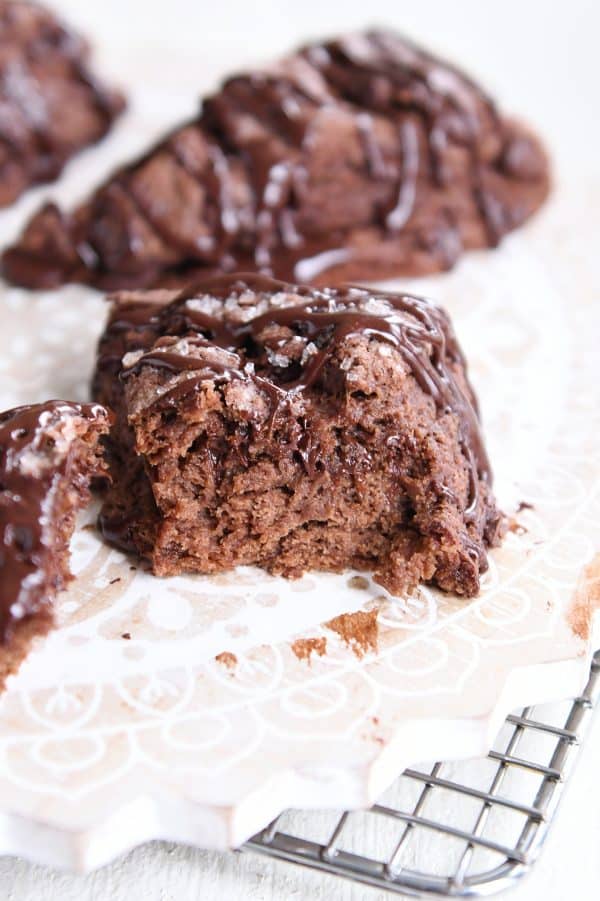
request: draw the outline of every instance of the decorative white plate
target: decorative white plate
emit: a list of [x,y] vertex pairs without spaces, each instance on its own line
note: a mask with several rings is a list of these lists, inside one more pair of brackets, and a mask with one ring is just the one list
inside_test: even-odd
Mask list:
[[[354,807],[371,803],[404,767],[422,760],[476,755],[485,752],[503,717],[514,706],[576,694],[587,677],[600,579],[591,562],[600,547],[600,389],[597,375],[600,303],[594,296],[592,237],[600,233],[598,185],[587,185],[576,203],[561,187],[534,223],[510,237],[498,251],[467,255],[453,273],[413,283],[392,283],[434,296],[451,311],[480,398],[500,504],[515,520],[502,549],[493,553],[480,598],[468,603],[425,588],[406,598],[391,598],[365,577],[312,574],[292,583],[247,568],[219,578],[153,579],[97,539],[91,512],[73,540],[73,567],[78,578],[59,604],[61,627],[38,646],[0,700],[0,850],[56,865],[92,869],[139,842],[160,837],[211,847],[237,846],[285,807]],[[3,286],[0,298],[4,345],[0,361],[0,408],[48,397],[86,398],[96,338],[103,327],[103,299],[79,286],[36,296]],[[106,169],[164,122],[164,102],[162,121],[150,107],[132,113],[115,137],[70,170],[55,193],[64,201],[83,192],[98,164]],[[7,241],[36,201],[31,195],[1,220],[1,239]],[[344,621],[355,641],[332,618],[361,611],[364,617]]]

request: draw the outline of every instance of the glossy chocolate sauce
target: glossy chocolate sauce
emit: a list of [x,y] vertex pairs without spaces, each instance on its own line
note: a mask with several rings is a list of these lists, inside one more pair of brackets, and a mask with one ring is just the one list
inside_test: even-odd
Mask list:
[[[315,281],[361,257],[351,240],[354,230],[372,229],[371,242],[394,240],[412,228],[410,240],[398,256],[398,273],[411,268],[411,257],[422,251],[438,261],[433,268],[450,267],[462,250],[463,233],[457,219],[479,217],[490,244],[496,244],[504,232],[518,224],[523,206],[517,202],[514,222],[484,176],[494,171],[514,180],[512,192],[538,180],[540,199],[547,189],[547,162],[536,143],[515,135],[484,92],[462,72],[391,32],[371,31],[311,45],[267,68],[233,77],[203,103],[200,116],[166,138],[141,159],[119,170],[73,217],[49,216],[45,224],[52,253],[44,263],[44,249],[38,239],[31,253],[24,241],[5,254],[5,269],[18,280],[53,279],[140,286],[185,279],[190,268],[211,273],[250,269],[294,281]],[[451,185],[457,191],[456,152],[461,156],[458,190],[465,195],[458,204],[453,196],[441,203],[441,193]],[[180,188],[156,199],[151,177],[160,187],[183,178]],[[138,181],[149,163],[155,166],[155,175]],[[202,201],[190,201],[190,187],[199,191]],[[349,203],[345,193],[362,197],[363,203]],[[30,256],[40,271],[23,269]],[[393,270],[393,257],[385,266]]]
[[[466,372],[466,364],[447,316],[441,309],[420,298],[378,291],[374,292],[355,286],[318,290],[303,286],[290,285],[259,274],[245,274],[205,280],[184,291],[160,311],[158,331],[162,336],[150,350],[122,371],[125,381],[147,366],[162,368],[174,373],[195,372],[194,377],[182,379],[160,396],[161,404],[178,402],[207,380],[247,379],[266,392],[271,402],[270,428],[281,407],[292,395],[316,388],[329,360],[340,343],[356,335],[363,335],[392,345],[401,356],[420,387],[433,401],[439,414],[452,411],[458,419],[461,445],[470,473],[470,490],[466,518],[474,516],[478,505],[480,480],[491,484],[492,476],[479,425],[476,403],[456,381],[456,371]],[[281,326],[312,343],[314,351],[293,377],[273,365],[248,371],[244,365],[263,358],[262,334],[270,326]],[[249,294],[257,305],[276,296],[292,295],[291,305],[272,305],[268,310],[242,322],[227,315],[227,298],[244,296]],[[236,365],[209,362],[206,355],[196,356],[190,349],[216,346],[236,355]],[[193,301],[203,297],[217,298],[224,303],[220,315],[212,315],[194,307]],[[186,353],[177,352],[175,345],[179,338],[186,339]],[[383,312],[371,310],[374,302],[383,306]]]
[[[64,476],[87,480],[101,474],[99,462],[97,471],[82,472],[75,462],[74,455],[82,452],[80,438],[90,427],[99,434],[108,430],[108,414],[104,408],[96,404],[79,404],[62,401],[49,401],[42,404],[19,407],[0,414],[0,645],[8,640],[16,622],[32,615],[63,586],[61,565],[52,564],[53,553],[63,553],[55,532],[63,525],[52,521],[58,490],[66,488]],[[88,452],[83,449],[82,458],[87,459]]]

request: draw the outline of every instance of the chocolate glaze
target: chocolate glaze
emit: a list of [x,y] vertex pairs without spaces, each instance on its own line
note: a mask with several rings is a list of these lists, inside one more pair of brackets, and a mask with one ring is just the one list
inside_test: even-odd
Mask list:
[[[108,429],[108,413],[98,404],[79,404],[55,400],[40,404],[18,407],[0,414],[0,645],[8,640],[16,622],[32,615],[62,587],[64,580],[58,568],[50,584],[45,569],[55,547],[57,524],[50,520],[57,490],[64,485],[64,475],[71,472],[77,442],[73,439],[81,432],[82,421],[102,432]],[[74,434],[64,436],[65,448],[56,444],[57,426],[68,425],[70,420],[74,425]],[[85,480],[102,473],[99,462],[97,471],[77,474],[80,479]]]
[[[164,305],[160,300],[145,300],[141,302],[132,300],[128,302],[121,300],[117,308],[117,315],[111,318],[110,325],[111,336],[120,333],[126,341],[129,350],[145,349],[151,346],[156,336],[156,329],[158,321],[157,314]],[[99,351],[103,369],[109,367],[116,372],[120,371],[123,353],[113,353],[111,341],[111,350],[105,351],[100,344]],[[92,395],[96,395],[96,388],[92,385]]]
[[[497,243],[505,232],[519,224],[541,203],[548,189],[547,163],[540,146],[522,131],[500,117],[490,99],[463,73],[392,33],[373,31],[307,47],[268,68],[229,79],[216,94],[204,101],[200,117],[171,134],[143,158],[121,169],[71,218],[49,205],[33,219],[22,240],[4,254],[4,269],[10,279],[35,287],[73,280],[108,286],[139,286],[188,278],[190,268],[210,273],[247,269],[296,280],[324,280],[350,266],[362,278],[361,261],[369,250],[360,237],[366,228],[374,261],[380,242],[400,240],[395,256],[381,264],[388,275],[431,270],[452,265],[463,247]],[[457,181],[455,156],[466,153]],[[455,199],[456,183],[467,196]],[[372,277],[374,264],[363,273]]]
[[[177,373],[196,371],[195,378],[184,378],[160,397],[160,404],[176,403],[207,380],[247,379],[267,393],[271,404],[271,414],[267,421],[270,429],[281,406],[295,394],[309,390],[319,383],[329,360],[340,343],[356,335],[362,335],[391,344],[401,356],[421,388],[433,401],[439,414],[453,412],[458,419],[461,448],[467,462],[470,479],[470,494],[465,517],[469,521],[478,514],[480,480],[491,485],[492,475],[479,426],[477,406],[473,393],[462,388],[456,380],[456,371],[466,372],[466,363],[446,313],[431,303],[418,297],[379,291],[374,292],[355,286],[316,290],[307,286],[292,285],[258,274],[241,274],[202,281],[183,291],[157,315],[157,334],[165,336],[158,339],[151,349],[122,371],[121,378],[128,379],[148,365]],[[282,326],[310,341],[315,349],[305,363],[281,370],[264,362],[263,332],[270,326]],[[292,295],[293,305],[271,306],[265,311],[243,322],[228,317],[225,300],[251,292],[256,302],[279,295]],[[191,349],[218,346],[235,354],[235,364],[208,361],[205,355],[195,356]],[[211,315],[190,305],[189,301],[207,296],[224,301],[219,315]],[[300,455],[311,465],[309,436],[300,428],[298,438]],[[174,344],[181,336],[188,336],[185,354],[177,351]],[[373,301],[384,304],[384,312],[372,312]]]

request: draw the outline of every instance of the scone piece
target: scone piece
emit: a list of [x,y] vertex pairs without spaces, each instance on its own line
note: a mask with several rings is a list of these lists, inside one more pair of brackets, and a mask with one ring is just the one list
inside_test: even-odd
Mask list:
[[40,5],[26,0],[0,0],[0,207],[11,204],[30,185],[56,179],[66,161],[74,154],[104,136],[125,104],[121,94],[105,87],[88,69],[88,47],[81,37],[65,27],[51,12]]
[[[177,291],[156,290],[141,292],[122,292],[112,297],[108,323],[99,343],[97,360],[92,387],[92,396],[114,412],[114,421],[106,441],[106,455],[110,471],[111,485],[104,502],[101,519],[103,535],[112,543],[123,549],[145,556],[153,546],[156,520],[156,509],[151,486],[146,474],[143,458],[135,452],[133,432],[129,425],[123,394],[123,384],[120,378],[123,355],[150,348],[160,333],[159,315],[161,310],[178,295]],[[136,522],[135,539],[132,533],[131,522]]]
[[[119,416],[116,483],[123,485],[135,470],[146,500],[132,504],[110,495],[102,519],[107,537],[149,558],[155,574],[218,573],[240,564],[256,564],[272,573],[295,577],[310,569],[338,572],[350,567],[371,571],[390,592],[401,593],[423,580],[466,597],[475,595],[487,564],[486,548],[498,542],[503,524],[491,491],[491,475],[464,360],[446,313],[425,300],[355,287],[317,290],[278,282],[264,276],[246,275],[206,280],[150,313],[141,343],[139,325],[131,329],[118,386],[111,395]],[[107,348],[119,338],[114,323],[123,321],[118,302],[103,342],[96,383],[100,386],[107,364]]]
[[19,240],[3,253],[4,274],[13,282],[38,289],[76,280],[109,289],[183,285],[200,274],[252,270],[296,281],[323,284],[421,274],[451,268],[465,249],[496,246],[505,234],[523,223],[543,202],[549,190],[548,160],[539,141],[529,130],[502,114],[482,89],[462,72],[390,31],[370,31],[310,45],[267,66],[228,79],[214,95],[206,99],[198,116],[183,124],[137,160],[119,169],[72,213],[47,204],[32,218]]
[[107,475],[101,440],[108,433],[110,414],[98,404],[80,404],[54,400],[42,404],[18,407],[0,414],[0,689],[10,674],[17,670],[35,636],[45,634],[53,624],[52,601],[71,578],[68,565],[69,543],[74,527],[76,513],[88,502],[90,481]]

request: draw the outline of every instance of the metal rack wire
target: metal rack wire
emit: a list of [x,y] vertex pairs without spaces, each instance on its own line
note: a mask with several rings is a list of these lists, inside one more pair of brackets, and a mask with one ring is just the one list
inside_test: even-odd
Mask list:
[[[477,897],[500,891],[529,870],[539,854],[600,691],[600,650],[594,658],[589,681],[582,696],[561,704],[532,706],[508,717],[487,759],[459,763],[437,763],[428,771],[409,769],[371,810],[322,815],[296,812],[284,813],[246,844],[244,850],[254,851],[375,886],[381,890],[417,896]],[[436,860],[449,868],[436,873]]]

